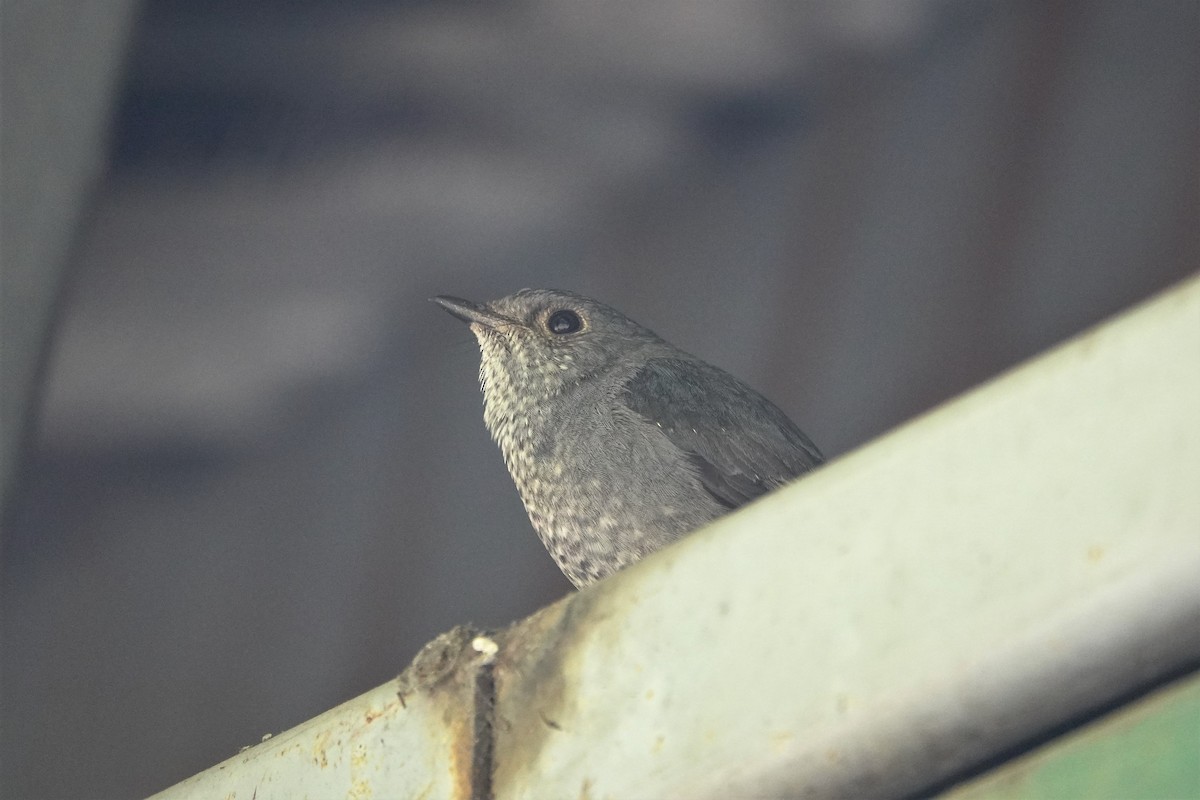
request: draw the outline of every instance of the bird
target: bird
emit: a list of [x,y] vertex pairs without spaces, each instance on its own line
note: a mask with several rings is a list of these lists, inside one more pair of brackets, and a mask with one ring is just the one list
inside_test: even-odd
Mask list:
[[577,588],[586,587],[817,467],[825,460],[819,449],[778,407],[734,376],[672,345],[612,307],[572,292],[549,289],[526,289],[482,304],[443,294],[429,299],[469,325],[479,344],[485,426],[499,448],[536,533],[560,569]]

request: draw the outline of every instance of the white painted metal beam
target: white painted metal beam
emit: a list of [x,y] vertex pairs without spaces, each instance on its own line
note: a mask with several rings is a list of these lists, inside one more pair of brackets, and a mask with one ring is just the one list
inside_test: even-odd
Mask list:
[[[390,684],[159,795],[164,798],[224,796],[235,789],[240,797],[353,796],[349,767],[313,791],[326,763],[372,763],[367,788],[377,797],[567,798],[898,797],[924,792],[1114,702],[1200,665],[1200,277],[917,420],[614,577],[491,637],[460,631],[424,651],[438,680],[401,676],[411,688],[402,706]],[[319,738],[324,758],[281,759],[285,747],[308,753]],[[363,732],[386,718],[383,737]],[[332,721],[343,733],[320,739]]]

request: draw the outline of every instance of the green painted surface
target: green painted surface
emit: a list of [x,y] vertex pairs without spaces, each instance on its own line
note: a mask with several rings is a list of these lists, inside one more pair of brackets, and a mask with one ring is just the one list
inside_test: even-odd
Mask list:
[[942,800],[1085,800],[1200,800],[1200,672],[1183,679],[993,771],[942,795]]

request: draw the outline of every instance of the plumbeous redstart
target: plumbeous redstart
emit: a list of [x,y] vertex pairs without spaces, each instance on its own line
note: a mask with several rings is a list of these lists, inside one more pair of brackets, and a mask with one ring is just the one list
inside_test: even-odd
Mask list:
[[481,348],[480,376],[486,425],[500,449],[536,532],[565,575],[578,587],[585,587],[821,464],[824,458],[812,441],[773,404],[735,377],[679,349],[607,305],[564,291],[526,289],[483,305],[444,295],[432,300],[469,325]]

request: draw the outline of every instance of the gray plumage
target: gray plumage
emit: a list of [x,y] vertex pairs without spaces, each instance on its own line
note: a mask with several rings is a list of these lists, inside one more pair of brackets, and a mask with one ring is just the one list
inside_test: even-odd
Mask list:
[[824,460],[817,448],[778,408],[741,381],[670,344],[608,306],[571,292],[527,289],[483,305],[443,295],[432,300],[468,324],[480,343],[485,425],[500,448],[535,530],[560,568],[577,587],[592,583],[819,465]]

